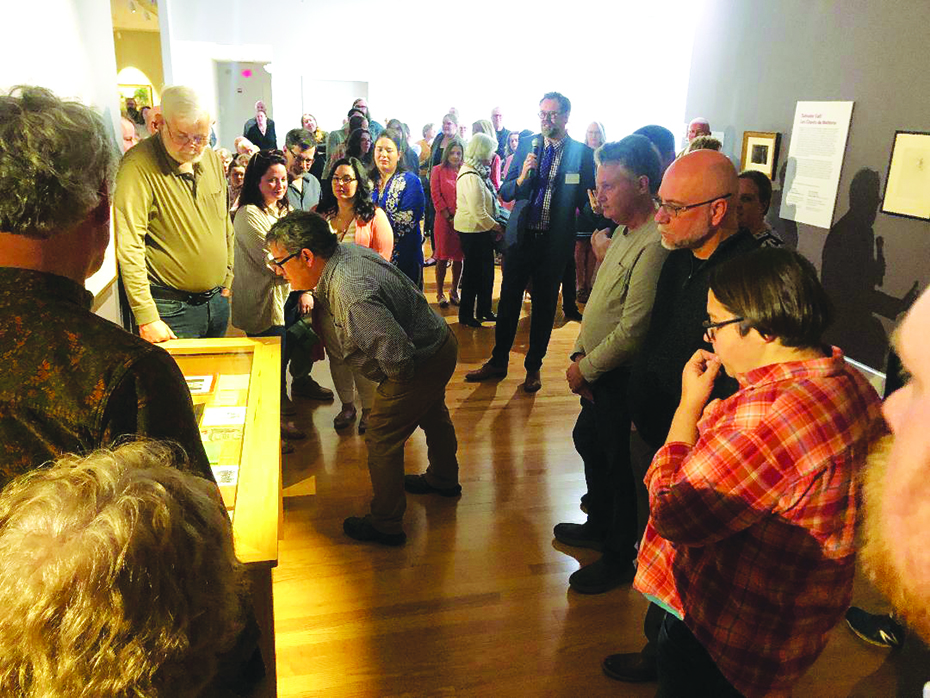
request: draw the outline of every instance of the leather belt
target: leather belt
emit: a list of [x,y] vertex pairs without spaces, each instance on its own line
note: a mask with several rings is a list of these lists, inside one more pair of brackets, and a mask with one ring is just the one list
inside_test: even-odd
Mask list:
[[180,290],[171,288],[151,285],[150,290],[153,299],[181,301],[191,305],[201,305],[207,303],[213,297],[222,290],[222,287],[216,287],[203,292],[195,293]]

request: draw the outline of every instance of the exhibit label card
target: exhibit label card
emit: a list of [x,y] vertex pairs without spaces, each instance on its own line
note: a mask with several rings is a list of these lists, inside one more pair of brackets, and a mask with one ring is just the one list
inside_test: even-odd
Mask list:
[[831,227],[836,203],[839,182],[854,101],[831,101],[827,102],[798,102],[791,135],[780,215],[784,219],[828,229]]
[[245,423],[246,415],[246,406],[235,406],[227,407],[223,407],[206,407],[201,425],[201,427],[207,427],[237,425],[241,425]]

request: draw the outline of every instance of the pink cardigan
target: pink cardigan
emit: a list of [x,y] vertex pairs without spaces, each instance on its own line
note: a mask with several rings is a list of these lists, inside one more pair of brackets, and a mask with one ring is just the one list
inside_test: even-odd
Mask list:
[[355,222],[356,225],[354,243],[372,249],[386,260],[390,262],[394,244],[393,231],[386,214],[381,208],[376,208],[375,215],[368,223],[364,223],[358,216]]

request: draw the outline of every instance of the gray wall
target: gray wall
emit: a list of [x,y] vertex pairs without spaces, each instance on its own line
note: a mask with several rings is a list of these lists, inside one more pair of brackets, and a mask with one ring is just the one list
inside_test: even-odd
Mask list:
[[[801,224],[797,226],[798,249],[820,268],[826,266],[824,282],[838,307],[838,321],[828,339],[868,365],[882,368],[887,333],[894,327],[893,319],[916,280],[922,290],[930,281],[930,223],[886,215],[879,210],[895,130],[930,131],[930,68],[926,48],[930,18],[930,1],[905,0],[829,2],[825,0],[707,0],[696,31],[685,117],[706,116],[714,130],[726,130],[726,152],[738,166],[743,130],[782,132],[779,166],[785,162],[797,100],[851,100],[855,103],[832,231]],[[791,237],[793,230],[777,217],[778,192],[769,219],[777,229]],[[877,247],[883,247],[885,262],[883,275]]]

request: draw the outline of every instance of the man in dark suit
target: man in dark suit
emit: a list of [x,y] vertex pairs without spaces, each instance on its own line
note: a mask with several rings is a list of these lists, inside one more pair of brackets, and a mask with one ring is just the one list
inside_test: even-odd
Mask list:
[[595,187],[593,151],[583,144],[568,137],[566,129],[571,109],[570,100],[556,92],[546,93],[540,103],[541,133],[521,141],[500,192],[503,201],[518,201],[512,214],[518,216],[520,233],[517,240],[511,242],[504,256],[502,282],[496,329],[496,343],[490,360],[479,369],[466,374],[466,380],[471,382],[504,377],[508,372],[509,353],[514,341],[525,289],[529,280],[533,281],[530,345],[524,364],[527,372],[524,390],[533,393],[541,388],[540,369],[552,331],[560,282],[567,263],[573,254],[576,231],[576,214],[587,201],[587,190]]

